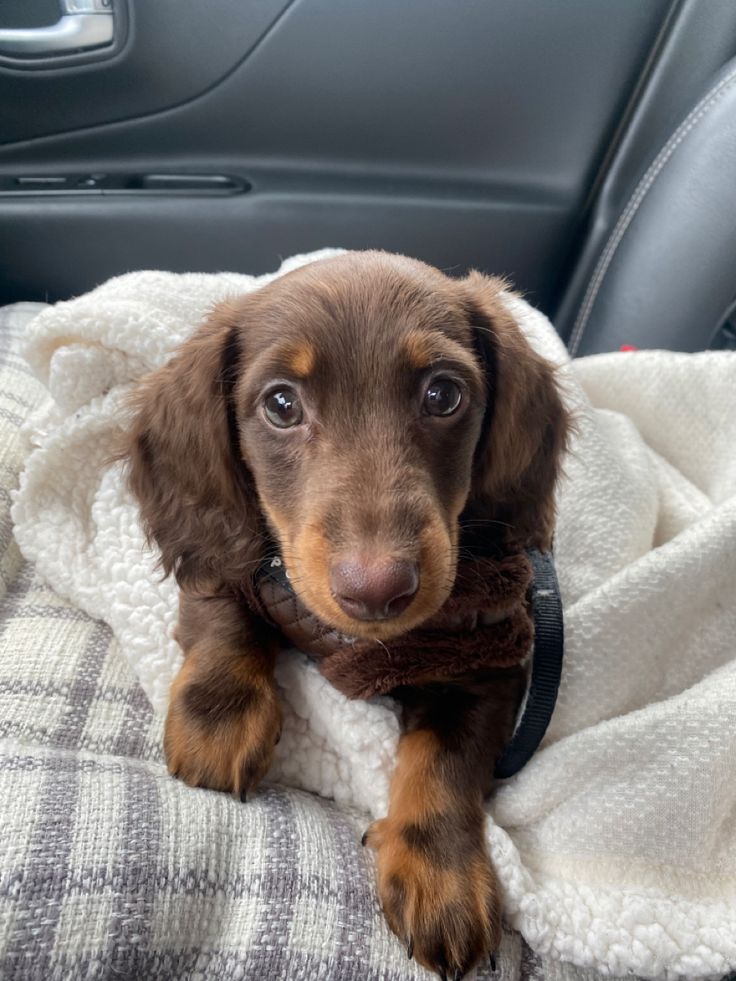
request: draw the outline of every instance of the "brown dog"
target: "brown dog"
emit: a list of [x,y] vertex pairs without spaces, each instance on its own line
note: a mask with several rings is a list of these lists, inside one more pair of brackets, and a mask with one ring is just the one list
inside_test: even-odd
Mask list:
[[[167,366],[145,379],[135,398],[136,414],[129,437],[130,481],[149,535],[159,546],[165,573],[174,572],[180,587],[179,639],[186,658],[172,688],[164,742],[170,772],[187,782],[245,796],[267,773],[282,722],[272,671],[280,636],[254,613],[248,598],[256,568],[265,556],[280,551],[295,589],[315,616],[351,636],[384,640],[408,631],[437,612],[452,590],[459,550],[502,545],[550,547],[554,518],[553,492],[569,423],[549,364],[533,352],[499,297],[503,283],[476,273],[457,281],[416,260],[368,251],[319,261],[277,279],[258,291],[220,306]],[[403,705],[403,727],[387,817],[371,826],[365,837],[377,855],[379,893],[390,925],[421,963],[457,979],[481,956],[495,953],[500,939],[499,889],[484,844],[483,797],[490,791],[494,761],[507,734],[519,687],[488,676],[463,679],[459,684],[397,690]]]

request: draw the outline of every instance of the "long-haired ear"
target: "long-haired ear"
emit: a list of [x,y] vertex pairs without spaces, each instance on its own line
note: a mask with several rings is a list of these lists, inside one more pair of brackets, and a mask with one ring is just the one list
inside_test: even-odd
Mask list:
[[506,285],[504,281],[473,272],[463,281],[476,345],[486,371],[488,400],[481,436],[476,452],[474,477],[469,503],[471,510],[481,512],[505,531],[504,538],[518,545],[546,550],[551,547],[555,520],[554,492],[570,430],[570,416],[563,403],[555,376],[555,367],[534,351],[500,296]]
[[260,554],[263,524],[251,476],[240,450],[232,392],[239,372],[240,352],[235,308],[222,303],[166,366],[146,377],[130,399],[133,416],[121,456],[127,457],[129,485],[138,500],[143,524],[149,539],[159,546],[164,573],[174,572],[180,585],[243,583],[252,572],[254,559]]

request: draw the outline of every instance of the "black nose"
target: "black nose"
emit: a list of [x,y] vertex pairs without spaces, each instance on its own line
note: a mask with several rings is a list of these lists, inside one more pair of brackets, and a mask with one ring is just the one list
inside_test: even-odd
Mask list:
[[417,591],[419,583],[418,563],[390,558],[369,561],[363,561],[351,558],[335,562],[330,569],[330,584],[334,597],[343,611],[355,619],[367,621],[389,619],[397,616],[408,607]]

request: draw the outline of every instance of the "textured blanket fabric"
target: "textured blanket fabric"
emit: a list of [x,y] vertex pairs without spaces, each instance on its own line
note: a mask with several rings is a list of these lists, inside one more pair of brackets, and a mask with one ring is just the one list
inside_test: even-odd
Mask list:
[[[498,791],[489,815],[488,839],[503,884],[507,916],[536,950],[609,972],[689,978],[721,975],[736,966],[736,605],[733,598],[736,575],[736,356],[726,353],[687,355],[645,352],[601,356],[569,364],[561,344],[545,318],[520,299],[507,300],[533,344],[558,364],[580,426],[560,489],[557,558],[567,624],[566,659],[558,705],[544,746],[527,767]],[[264,283],[265,278],[139,273],[114,280],[84,297],[43,311],[29,328],[26,355],[53,398],[34,420],[34,448],[27,460],[13,512],[20,549],[57,591],[109,625],[158,713],[180,656],[171,638],[176,606],[174,585],[159,582],[118,469],[102,468],[126,388],[144,371],[162,365],[215,301]],[[300,655],[286,654],[277,671],[288,711],[273,778],[377,815],[383,812],[397,730],[396,712],[388,700],[357,704],[341,697]]]
[[[358,844],[366,818],[305,793],[271,785],[242,807],[223,795],[191,789],[168,777],[161,757],[161,717],[155,714],[109,627],[57,596],[22,557],[12,535],[9,503],[27,452],[20,430],[28,413],[42,406],[45,391],[17,352],[18,342],[37,307],[25,303],[0,312],[0,977],[5,981],[265,981],[430,981],[430,975],[407,960],[403,946],[389,933],[378,905],[369,855]],[[504,932],[495,981],[591,981],[593,974],[533,953],[517,933]],[[478,981],[491,981],[487,964],[477,974]]]

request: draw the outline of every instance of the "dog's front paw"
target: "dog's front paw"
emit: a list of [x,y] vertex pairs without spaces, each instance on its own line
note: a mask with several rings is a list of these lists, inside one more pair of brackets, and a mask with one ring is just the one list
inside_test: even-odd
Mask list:
[[446,979],[460,979],[483,957],[493,959],[501,938],[499,890],[496,877],[484,845],[482,819],[464,822],[456,815],[438,814],[428,818],[423,824],[402,822],[390,817],[373,823],[362,840],[376,852],[379,897],[389,926],[406,945],[408,955]]
[[173,685],[165,727],[164,746],[169,772],[190,785],[231,792],[244,801],[247,795],[263,778],[270,767],[274,748],[281,731],[281,710],[273,683],[270,679],[247,673],[243,664],[227,665],[214,670],[199,665],[194,654],[188,658]]

